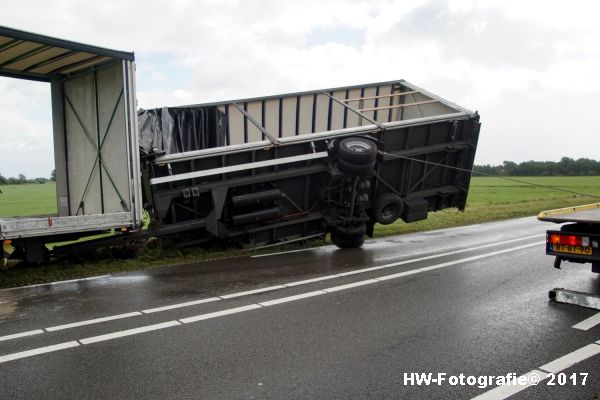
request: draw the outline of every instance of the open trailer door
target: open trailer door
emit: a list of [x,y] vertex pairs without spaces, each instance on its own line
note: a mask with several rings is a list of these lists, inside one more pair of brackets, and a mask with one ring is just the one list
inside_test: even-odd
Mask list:
[[139,158],[135,104],[134,53],[111,50],[25,32],[0,26],[0,76],[46,82],[51,86],[54,149],[56,176],[57,215],[39,217],[11,218],[0,217],[0,240],[10,240],[15,248],[29,259],[38,257],[32,255],[45,252],[44,244],[115,228],[136,229],[142,224],[141,190],[139,176]]

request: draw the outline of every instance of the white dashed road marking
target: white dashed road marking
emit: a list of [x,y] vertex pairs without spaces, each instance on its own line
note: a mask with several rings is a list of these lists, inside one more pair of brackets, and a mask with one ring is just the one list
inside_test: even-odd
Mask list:
[[0,341],[4,341],[19,338],[35,335],[44,333],[44,331],[40,329],[36,330],[35,330],[18,333],[9,335],[1,336],[0,337]]
[[68,329],[81,326],[89,325],[103,322],[138,316],[142,315],[142,312],[133,312],[122,314],[105,317],[87,320],[73,323],[56,326],[46,328],[45,330],[49,332],[61,330]]
[[600,324],[600,313],[597,313],[591,317],[584,320],[573,326],[573,328],[586,331],[599,324]]

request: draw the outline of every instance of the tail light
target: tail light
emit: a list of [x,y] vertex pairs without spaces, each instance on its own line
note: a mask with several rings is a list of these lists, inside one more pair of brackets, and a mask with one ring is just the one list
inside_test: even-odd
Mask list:
[[590,244],[590,239],[589,237],[573,235],[557,234],[549,234],[547,239],[549,244],[556,244],[572,246],[581,246],[588,247]]

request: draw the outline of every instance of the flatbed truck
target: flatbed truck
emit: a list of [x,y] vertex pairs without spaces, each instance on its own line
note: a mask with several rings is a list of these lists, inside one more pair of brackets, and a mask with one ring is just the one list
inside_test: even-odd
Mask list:
[[541,212],[537,217],[541,221],[552,222],[563,225],[558,229],[548,230],[546,236],[546,254],[555,256],[554,266],[559,269],[563,260],[578,263],[591,263],[591,270],[595,273],[600,273],[600,202],[591,204],[546,211]]
[[[546,254],[554,257],[554,268],[560,268],[563,261],[586,264],[591,264],[591,272],[600,274],[600,203],[583,205],[539,212],[538,219],[542,221],[562,224],[559,229],[554,229],[546,231]],[[600,293],[588,293],[560,288],[555,288],[549,291],[549,296],[552,301],[577,305],[589,308],[600,309]]]

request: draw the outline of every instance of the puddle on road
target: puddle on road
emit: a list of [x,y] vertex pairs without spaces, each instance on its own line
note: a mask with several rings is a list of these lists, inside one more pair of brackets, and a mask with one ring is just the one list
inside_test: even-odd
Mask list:
[[0,299],[0,320],[5,319],[7,319],[15,313],[17,309],[17,303],[16,301],[4,300]]

